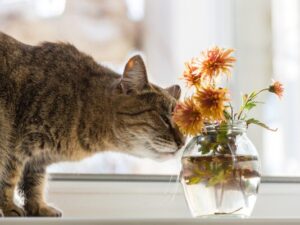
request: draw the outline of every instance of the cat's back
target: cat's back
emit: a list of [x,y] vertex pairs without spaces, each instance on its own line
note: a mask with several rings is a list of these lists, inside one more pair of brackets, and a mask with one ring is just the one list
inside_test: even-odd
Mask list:
[[[0,85],[0,92],[5,93],[10,92],[14,90],[16,97],[26,95],[26,93],[37,93],[50,89],[53,93],[61,94],[61,92],[72,91],[85,93],[94,89],[98,91],[102,92],[112,83],[119,79],[119,75],[111,70],[98,64],[93,58],[80,51],[74,46],[68,43],[60,42],[44,42],[38,45],[33,46],[25,44],[5,34],[0,32],[0,80],[4,80],[6,83],[10,83],[11,88],[8,90],[8,85]],[[63,91],[57,91],[58,89]]]
[[[62,42],[45,42],[34,46],[23,43],[4,33],[0,32],[0,74],[9,74],[13,80],[24,79],[28,78],[32,79],[44,79],[46,77],[56,80],[76,80],[79,82],[83,79],[94,76],[104,76],[109,75],[112,79],[118,77],[118,75],[112,71],[100,65],[94,61],[92,57],[83,53],[71,44]],[[34,77],[28,77],[28,75],[34,75]]]
[[4,53],[8,51],[14,51],[19,49],[24,44],[18,41],[12,37],[2,32],[0,32],[0,47],[1,53]]
[[12,69],[14,67],[19,63],[26,60],[26,53],[31,47],[31,46],[24,44],[20,42],[8,35],[2,32],[0,32],[0,72],[1,74],[5,74],[9,73]]
[[0,74],[5,75],[14,80],[30,78],[26,75],[35,74],[35,78],[45,78],[41,75],[45,73],[48,74],[46,75],[54,78],[60,74],[64,74],[65,78],[72,73],[74,76],[86,68],[95,66],[90,58],[84,54],[78,51],[75,47],[70,44],[59,42],[60,43],[48,42],[44,42],[38,45],[33,46],[25,44],[2,32],[0,32]]
[[94,61],[92,58],[79,51],[76,47],[68,43],[60,42],[44,42],[39,45],[35,46],[31,51],[32,57],[33,57],[32,64],[37,67],[42,71],[48,75],[46,76],[56,79],[77,79],[83,76],[87,75],[87,72],[91,72],[98,69],[98,65]]

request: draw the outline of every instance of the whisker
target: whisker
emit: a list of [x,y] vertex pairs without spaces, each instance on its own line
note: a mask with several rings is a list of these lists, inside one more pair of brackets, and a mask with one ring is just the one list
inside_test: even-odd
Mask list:
[[162,148],[168,148],[173,149],[174,147],[174,145],[171,145],[165,144],[156,143],[154,144]]
[[[181,166],[180,166],[179,171],[177,171],[176,175],[177,173],[176,179],[174,183],[175,183],[175,190],[172,194],[171,192],[169,193],[173,195],[171,195],[170,201],[174,201],[175,198],[178,193],[178,192],[180,185],[182,177],[182,170]],[[181,152],[181,154],[179,158],[177,158],[181,161],[181,157],[182,159],[183,152]],[[169,185],[170,183],[170,182],[174,175],[172,175],[169,181]],[[182,162],[177,162],[179,163],[182,164],[181,163]]]

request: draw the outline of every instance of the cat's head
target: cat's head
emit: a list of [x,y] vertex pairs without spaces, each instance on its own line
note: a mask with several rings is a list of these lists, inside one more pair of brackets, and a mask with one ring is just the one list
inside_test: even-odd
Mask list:
[[124,145],[124,150],[131,154],[142,157],[147,157],[155,159],[164,159],[172,156],[184,145],[185,139],[171,119],[176,103],[180,96],[180,87],[176,85],[164,89],[153,84],[149,83],[144,63],[141,57],[137,55],[131,58],[126,65],[124,71],[123,76],[119,84],[120,95],[118,97],[116,112],[117,122],[115,128],[121,141]]

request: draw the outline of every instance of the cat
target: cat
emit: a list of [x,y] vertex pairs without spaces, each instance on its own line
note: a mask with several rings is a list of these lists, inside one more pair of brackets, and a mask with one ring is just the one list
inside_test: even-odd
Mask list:
[[[0,33],[0,206],[3,216],[41,216],[58,217],[62,215],[61,211],[47,204],[43,194],[43,189],[45,182],[45,170],[48,165],[61,161],[76,161],[96,153],[110,150],[153,159],[161,159],[173,157],[184,144],[185,139],[171,119],[172,112],[180,95],[180,88],[177,84],[164,89],[149,82],[144,62],[141,56],[137,55],[129,59],[122,75],[96,63],[91,57],[79,51],[72,44],[45,42],[37,46],[33,46],[22,43],[4,33]],[[24,206],[18,206],[13,202],[14,191],[17,187],[24,197]]]

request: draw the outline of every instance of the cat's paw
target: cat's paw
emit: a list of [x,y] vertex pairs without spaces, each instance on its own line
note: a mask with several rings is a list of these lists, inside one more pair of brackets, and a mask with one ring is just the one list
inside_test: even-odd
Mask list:
[[22,217],[26,216],[26,213],[24,209],[15,205],[16,204],[9,204],[11,205],[7,205],[1,209],[3,209],[2,211],[2,215],[3,213],[5,217]]
[[62,216],[62,212],[59,210],[51,206],[49,206],[45,204],[40,204],[42,205],[36,205],[35,207],[31,207],[27,206],[24,208],[26,208],[27,216],[44,217],[60,217]]
[[4,214],[1,208],[0,210],[0,217],[4,217]]

